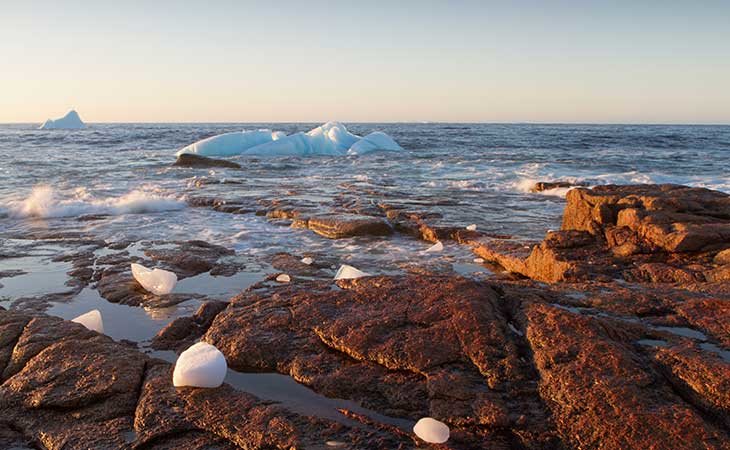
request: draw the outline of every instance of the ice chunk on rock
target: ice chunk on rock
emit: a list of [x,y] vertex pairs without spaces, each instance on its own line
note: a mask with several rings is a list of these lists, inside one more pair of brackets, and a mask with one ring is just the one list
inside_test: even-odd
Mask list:
[[438,242],[427,249],[423,251],[425,252],[423,253],[434,253],[443,251],[444,247],[442,243],[439,240]]
[[90,330],[95,331],[99,333],[104,333],[104,329],[102,317],[100,311],[96,309],[94,309],[71,320],[73,322],[81,324]]
[[162,295],[169,294],[174,288],[177,282],[177,277],[175,273],[160,269],[149,269],[139,264],[132,263],[131,268],[133,276],[138,283],[146,290],[156,295]]
[[39,128],[43,130],[50,129],[81,129],[85,128],[85,125],[78,114],[75,110],[71,110],[64,116],[58,119],[49,119],[44,122]]
[[194,387],[213,388],[218,387],[223,383],[227,370],[227,364],[224,356],[216,347],[205,342],[198,342],[180,354],[174,368],[173,375],[173,385],[177,387],[190,386]]
[[276,277],[276,281],[282,283],[288,283],[291,281],[291,277],[287,274],[281,274]]
[[486,261],[482,258],[478,257],[479,258],[474,258],[473,262],[479,264],[481,264],[485,262]]
[[362,277],[371,276],[371,274],[362,271],[352,266],[342,264],[335,275],[334,280],[347,279],[354,279]]
[[309,257],[305,257],[301,259],[301,262],[304,264],[309,265],[313,264],[314,261],[313,258]]
[[434,443],[438,444],[445,443],[449,438],[450,432],[447,425],[439,421],[429,417],[421,418],[416,424],[413,429],[414,432],[419,438],[428,443]]
[[466,227],[466,230],[471,231],[476,231],[477,227],[477,225],[475,224],[471,224]]
[[402,151],[403,149],[388,135],[382,132],[374,132],[367,135],[352,145],[348,150],[348,154],[353,155],[359,155],[379,150],[394,151]]

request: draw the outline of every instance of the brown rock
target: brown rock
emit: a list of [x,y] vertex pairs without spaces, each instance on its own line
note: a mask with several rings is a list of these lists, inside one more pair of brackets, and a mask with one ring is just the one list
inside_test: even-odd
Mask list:
[[185,167],[206,168],[213,167],[232,168],[239,169],[241,168],[240,164],[230,161],[206,157],[194,154],[184,154],[177,155],[177,159],[172,166]]
[[530,192],[541,192],[558,188],[568,188],[572,187],[585,186],[585,183],[575,183],[567,181],[557,181],[553,182],[537,182],[530,188]]
[[518,357],[516,334],[509,329],[498,294],[492,288],[457,277],[413,276],[402,277],[372,277],[340,282],[341,290],[332,290],[329,283],[312,283],[278,288],[267,293],[248,292],[234,299],[229,307],[217,316],[204,338],[223,351],[231,367],[246,371],[277,371],[287,374],[327,396],[354,400],[387,415],[412,418],[433,416],[454,426],[455,445],[475,445],[488,437],[479,437],[481,425],[512,429],[516,439],[529,447],[550,439],[549,420],[537,395],[529,366]]
[[662,381],[662,377],[641,361],[640,356],[631,351],[631,341],[638,338],[629,330],[620,330],[615,323],[610,324],[595,318],[583,317],[552,306],[535,304],[527,307],[526,316],[528,321],[527,336],[534,352],[536,365],[540,373],[541,394],[549,401],[558,429],[566,442],[573,448],[603,448],[608,449],[655,448],[691,449],[699,447],[717,449],[725,448],[729,437],[726,431],[707,421]]
[[333,239],[365,235],[380,236],[392,234],[392,228],[383,220],[377,217],[356,215],[352,214],[338,214],[336,215],[320,215],[309,217],[306,225],[309,229],[322,236]]

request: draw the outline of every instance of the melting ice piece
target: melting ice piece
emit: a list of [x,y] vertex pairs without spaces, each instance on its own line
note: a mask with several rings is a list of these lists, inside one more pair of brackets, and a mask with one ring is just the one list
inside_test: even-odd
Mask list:
[[313,258],[309,257],[305,257],[301,259],[301,262],[304,264],[309,265],[313,264],[314,261]]
[[190,153],[205,156],[228,156],[241,154],[248,149],[283,137],[281,132],[274,133],[270,130],[258,130],[252,131],[233,132],[217,135],[198,141],[183,148],[177,152],[177,156],[186,153]]
[[85,128],[85,125],[78,114],[75,110],[70,110],[66,115],[61,118],[57,119],[48,119],[38,128],[43,130],[48,129],[81,129]]
[[482,258],[474,258],[473,262],[479,264],[483,263],[486,261]]
[[344,125],[338,122],[328,122],[307,132],[299,132],[288,136],[284,133],[265,130],[227,133],[211,137],[186,146],[177,153],[178,157],[181,153],[194,153],[204,156],[254,155],[261,156],[307,156],[318,155],[339,156],[349,154],[360,154],[378,150],[403,150],[388,134],[380,132],[371,133],[363,138],[348,131]]
[[281,274],[276,277],[276,281],[282,283],[288,283],[291,281],[291,277],[287,274]]
[[354,279],[362,277],[371,276],[371,274],[362,271],[352,266],[342,264],[335,275],[334,280],[347,279]]
[[146,290],[156,295],[162,295],[169,294],[174,288],[177,282],[177,277],[175,273],[160,269],[149,269],[139,264],[132,263],[131,268],[133,276],[138,283]]
[[388,135],[382,132],[374,132],[367,135],[352,145],[348,150],[348,154],[353,155],[359,155],[379,150],[394,151],[401,151],[404,149],[399,145]]
[[218,387],[223,383],[227,370],[227,364],[224,356],[216,347],[205,342],[198,342],[180,354],[174,368],[173,375],[173,385],[176,387],[189,386],[196,387],[213,388]]
[[439,421],[429,417],[421,418],[416,424],[413,429],[414,432],[419,438],[428,443],[434,443],[438,444],[445,443],[449,438],[450,432],[447,425]]
[[466,227],[467,230],[472,231],[476,231],[477,227],[477,225],[475,224],[471,224]]
[[427,249],[423,251],[425,252],[423,253],[432,253],[439,252],[443,251],[443,245],[439,240],[438,242]]
[[94,309],[71,320],[72,321],[84,325],[88,329],[100,333],[104,334],[104,329],[102,317],[100,311],[96,309]]

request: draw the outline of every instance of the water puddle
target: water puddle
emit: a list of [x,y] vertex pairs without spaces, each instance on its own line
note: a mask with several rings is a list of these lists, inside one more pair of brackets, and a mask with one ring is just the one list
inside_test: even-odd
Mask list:
[[[360,406],[353,401],[338,399],[333,399],[319,394],[294,380],[291,376],[275,373],[244,373],[235,371],[229,368],[224,382],[239,390],[249,393],[263,400],[275,402],[292,411],[304,415],[315,416],[335,421],[352,427],[361,427],[365,425],[348,418],[337,410],[345,409],[367,417],[377,422],[392,425],[410,434],[415,423],[405,419],[386,416]],[[151,351],[148,355],[162,359],[172,364],[177,361],[177,354],[172,351]]]
[[69,320],[94,309],[98,309],[101,313],[103,320],[105,334],[116,340],[124,339],[139,342],[147,342],[155,336],[157,332],[175,318],[192,315],[200,306],[201,301],[192,299],[170,307],[145,309],[141,307],[123,305],[109,302],[100,296],[96,290],[89,288],[85,288],[68,303],[55,303],[47,310],[47,314]]

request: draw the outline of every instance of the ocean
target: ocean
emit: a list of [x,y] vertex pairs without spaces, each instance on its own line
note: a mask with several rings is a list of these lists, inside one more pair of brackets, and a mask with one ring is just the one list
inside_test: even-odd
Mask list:
[[[17,307],[16,299],[67,292],[69,264],[58,261],[58,255],[81,249],[70,240],[38,239],[44,233],[116,242],[159,242],[201,240],[234,249],[246,269],[231,277],[203,275],[180,281],[175,292],[193,292],[202,296],[225,299],[276,271],[269,264],[271,256],[281,252],[317,254],[332,261],[333,270],[343,262],[372,273],[398,273],[425,262],[469,275],[489,276],[489,269],[474,263],[470,250],[451,243],[439,254],[423,254],[430,244],[404,235],[330,240],[303,229],[289,227],[289,222],[254,214],[231,214],[188,205],[191,199],[203,197],[252,204],[278,200],[328,211],[353,200],[371,206],[383,202],[415,205],[456,226],[476,224],[480,231],[540,240],[547,230],[559,228],[566,188],[531,194],[530,187],[537,181],[563,180],[582,184],[677,183],[730,192],[730,126],[478,124],[346,124],[351,132],[362,135],[378,130],[390,134],[405,150],[401,152],[377,152],[360,156],[322,157],[232,157],[243,169],[199,169],[172,167],[178,149],[197,140],[223,132],[265,128],[290,133],[309,130],[319,124],[256,124],[91,124],[83,131],[38,130],[36,124],[0,125],[0,255],[0,271],[20,270],[25,274],[0,279],[0,306]],[[199,303],[196,298],[172,307],[149,311],[109,304],[90,286],[45,311],[68,318],[95,306],[126,319],[108,329],[111,336],[146,341],[171,318],[192,313]]]

